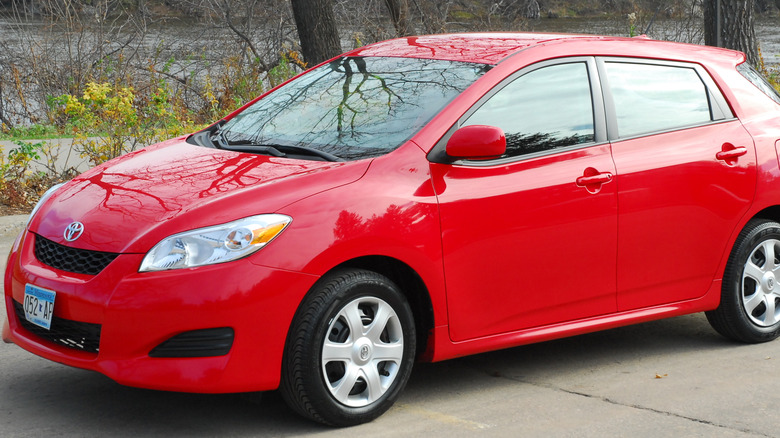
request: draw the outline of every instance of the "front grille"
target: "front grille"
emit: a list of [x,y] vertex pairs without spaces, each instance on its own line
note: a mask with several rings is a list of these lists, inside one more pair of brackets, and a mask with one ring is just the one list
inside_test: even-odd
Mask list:
[[100,340],[101,328],[100,324],[89,323],[73,321],[53,316],[49,330],[34,324],[26,320],[24,309],[22,304],[14,301],[14,307],[17,318],[20,324],[24,329],[41,338],[60,345],[82,351],[92,353],[98,353]]
[[109,264],[120,254],[79,249],[58,244],[39,235],[35,235],[35,243],[34,250],[35,256],[40,262],[57,269],[78,274],[95,275],[102,271]]

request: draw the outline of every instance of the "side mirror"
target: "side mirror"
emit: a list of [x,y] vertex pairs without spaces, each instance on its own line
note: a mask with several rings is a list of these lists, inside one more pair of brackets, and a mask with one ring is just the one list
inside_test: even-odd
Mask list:
[[446,145],[446,151],[447,155],[454,158],[471,159],[486,159],[498,157],[502,155],[506,152],[506,139],[503,130],[497,127],[484,125],[472,125],[460,128],[452,135]]

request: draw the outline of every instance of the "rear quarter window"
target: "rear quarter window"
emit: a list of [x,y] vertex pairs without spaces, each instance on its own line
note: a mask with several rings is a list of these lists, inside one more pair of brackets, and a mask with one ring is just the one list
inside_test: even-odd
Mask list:
[[780,105],[780,96],[777,91],[764,76],[747,63],[743,63],[737,66],[737,70],[747,79],[763,92],[767,96]]

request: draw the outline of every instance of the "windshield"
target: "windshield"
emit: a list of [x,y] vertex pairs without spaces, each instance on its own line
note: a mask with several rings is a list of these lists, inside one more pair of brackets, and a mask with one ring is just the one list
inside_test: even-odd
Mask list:
[[449,102],[485,72],[490,67],[482,64],[422,59],[366,57],[350,57],[337,60],[311,71],[263,98],[227,122],[219,131],[226,145],[279,146],[299,146],[315,149],[342,159],[350,160],[379,156],[397,148],[412,136]]

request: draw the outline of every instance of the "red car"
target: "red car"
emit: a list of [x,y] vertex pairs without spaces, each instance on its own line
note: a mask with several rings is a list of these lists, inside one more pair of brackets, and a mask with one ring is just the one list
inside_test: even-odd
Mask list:
[[728,338],[751,343],[775,339],[780,331],[780,168],[780,98],[739,52],[643,39],[541,34],[467,34],[411,37],[368,45],[312,68],[199,133],[154,145],[108,162],[46,193],[11,251],[3,283],[8,316],[2,338],[53,361],[100,372],[122,384],[154,389],[205,393],[280,390],[293,409],[315,420],[337,426],[371,421],[391,406],[408,380],[414,360],[435,361],[705,310],[713,328]]

